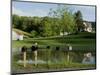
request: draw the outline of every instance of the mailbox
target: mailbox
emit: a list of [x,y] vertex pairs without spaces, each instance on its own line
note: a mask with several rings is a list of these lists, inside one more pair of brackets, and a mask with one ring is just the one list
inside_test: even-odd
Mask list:
[[21,52],[26,52],[27,51],[27,47],[25,46],[23,46],[21,50]]
[[56,50],[60,50],[60,46],[59,48],[57,45]]
[[36,51],[38,48],[38,46],[34,46],[34,44],[31,48],[32,51]]
[[48,49],[50,49],[50,46],[45,47]]

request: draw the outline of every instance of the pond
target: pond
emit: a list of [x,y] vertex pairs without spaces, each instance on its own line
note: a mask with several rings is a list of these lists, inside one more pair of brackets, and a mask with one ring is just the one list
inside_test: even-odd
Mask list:
[[[51,70],[55,68],[56,66],[56,70],[58,68],[60,69],[62,66],[62,69],[69,69],[67,68],[76,69],[85,68],[85,69],[93,67],[91,68],[95,68],[95,52],[91,51],[93,52],[87,51],[74,51],[70,50],[72,51],[63,50],[59,50],[43,49],[39,49],[35,52],[32,52],[30,48],[29,47],[26,53],[26,60],[22,59],[25,57],[23,57],[24,55],[22,51],[21,53],[21,48],[13,48],[12,51],[12,64],[14,68],[13,67],[14,72],[16,71],[20,72],[17,70],[21,69],[20,70],[23,68],[25,72],[26,69],[25,69],[23,64],[25,63],[27,68],[30,68],[31,67],[32,69],[28,71],[27,69],[28,72],[31,71],[33,72],[34,71],[35,72],[40,71],[40,67],[42,66],[41,70],[44,69],[48,70],[47,69]],[[90,56],[91,57],[85,56],[89,54],[90,52]],[[38,65],[38,67],[34,66],[34,65]],[[33,71],[33,65],[35,68]],[[49,68],[53,67],[52,68],[52,69]],[[29,66],[30,64],[30,67]]]
[[[45,64],[47,61],[55,63],[59,63],[64,61],[68,62],[66,61],[71,62],[83,63],[87,62],[83,59],[85,58],[84,55],[85,53],[89,53],[87,52],[85,52],[81,51],[83,52],[78,51],[80,52],[77,52],[73,51],[75,52],[71,51],[70,52],[63,50],[57,50],[43,49],[38,49],[37,54],[37,60],[39,61],[37,61],[40,65],[40,62]],[[21,48],[13,48],[12,50],[12,54],[14,58],[15,56],[15,60],[19,62],[17,63],[22,63],[23,61],[22,62],[23,56],[23,55],[21,51]],[[28,61],[30,63],[34,63],[34,53],[32,53],[30,47],[27,52],[27,56],[26,54],[27,58],[26,56],[27,60],[26,58],[28,64]],[[90,60],[91,62],[89,63],[88,61],[88,64],[91,64],[95,63],[95,52],[90,53],[94,56],[92,56],[91,55]],[[91,63],[92,61],[94,63]]]

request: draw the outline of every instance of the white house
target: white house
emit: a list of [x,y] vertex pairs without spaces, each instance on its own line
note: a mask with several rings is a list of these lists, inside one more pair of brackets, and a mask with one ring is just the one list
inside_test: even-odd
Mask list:
[[92,32],[92,24],[88,22],[83,22],[83,23],[85,27],[85,29],[84,30],[88,32]]
[[65,32],[60,32],[60,34],[61,36],[70,34],[71,33]]
[[23,40],[23,36],[25,36],[23,34],[16,31],[12,30],[12,40]]

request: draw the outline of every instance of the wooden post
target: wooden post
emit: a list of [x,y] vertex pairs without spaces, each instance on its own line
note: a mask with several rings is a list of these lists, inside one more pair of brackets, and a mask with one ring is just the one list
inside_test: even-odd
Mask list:
[[27,47],[25,46],[23,46],[21,50],[23,54],[23,66],[26,67],[26,55]]
[[51,55],[50,46],[45,47],[47,48],[47,51],[46,52],[48,53],[47,58],[47,63],[49,66],[50,59],[51,61],[50,57]]
[[38,47],[36,42],[34,45],[32,45],[31,49],[34,56],[35,66],[37,66],[37,53]]
[[37,66],[37,51],[38,50],[34,51],[34,55],[35,57],[34,56],[35,62],[35,66]]
[[24,64],[24,67],[26,67],[26,52],[23,52],[23,58],[24,62],[23,60]]
[[69,57],[69,53],[68,51],[67,57],[67,61],[69,64],[70,55]]
[[70,60],[70,52],[68,52],[72,50],[72,46],[70,44],[66,45],[68,46],[68,50],[67,59],[68,64]]

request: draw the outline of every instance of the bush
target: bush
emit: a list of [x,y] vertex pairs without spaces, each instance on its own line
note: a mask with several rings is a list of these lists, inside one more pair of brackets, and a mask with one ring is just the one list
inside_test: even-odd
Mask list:
[[33,30],[34,31],[31,31],[32,36],[35,37],[39,34],[37,32]]

